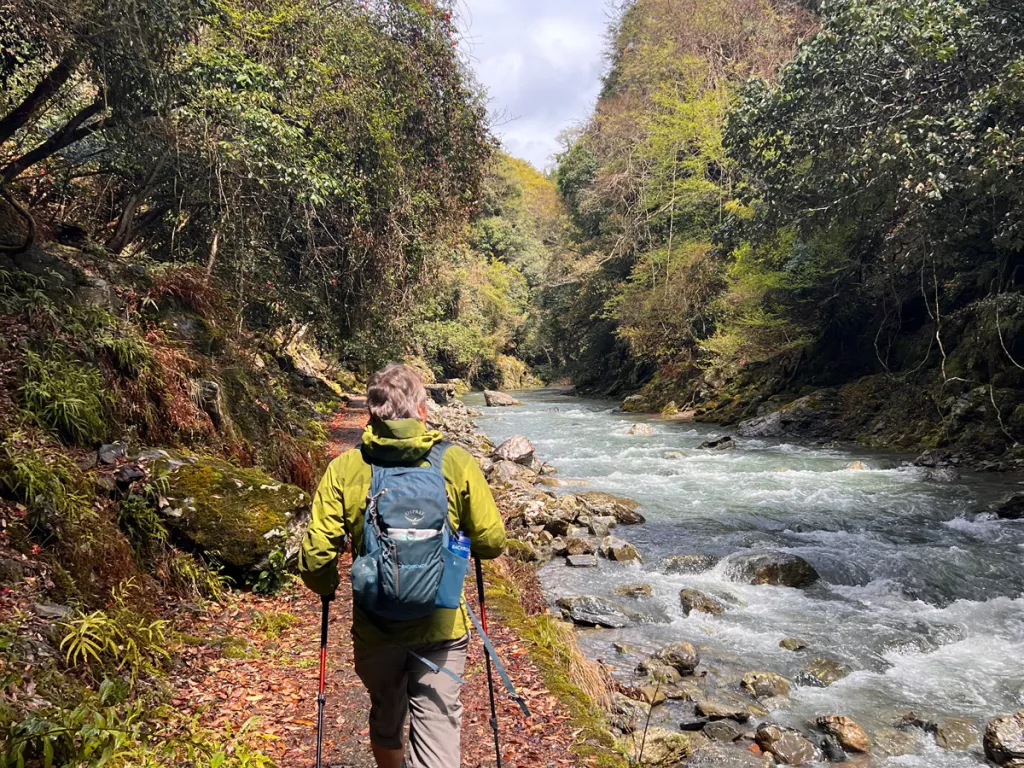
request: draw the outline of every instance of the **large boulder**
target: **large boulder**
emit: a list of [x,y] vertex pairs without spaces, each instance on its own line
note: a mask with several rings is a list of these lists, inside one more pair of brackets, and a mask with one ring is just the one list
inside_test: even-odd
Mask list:
[[673,667],[683,675],[692,675],[700,660],[699,653],[693,645],[687,642],[678,642],[665,647],[659,652],[658,657]]
[[484,396],[486,405],[490,407],[499,407],[518,406],[523,404],[513,397],[503,392],[488,390],[484,390]]
[[556,602],[556,606],[561,609],[563,616],[577,625],[593,627],[620,628],[627,626],[630,622],[626,614],[610,602],[600,597],[592,595],[583,595],[579,596],[570,596],[559,598]]
[[302,489],[278,481],[257,469],[241,469],[219,458],[208,457],[177,456],[153,460],[154,471],[167,473],[168,487],[160,510],[169,528],[189,548],[213,555],[230,568],[248,575],[254,575],[264,568],[273,550],[282,550],[288,562],[295,557],[309,517],[310,498]]
[[997,717],[990,721],[986,728],[983,739],[985,754],[988,759],[1002,768],[1024,768],[1024,710],[1020,710],[1016,714]]
[[713,598],[698,590],[690,588],[684,588],[679,592],[680,603],[684,614],[689,615],[692,611],[696,611],[716,615],[723,613],[725,609],[723,605]]
[[793,554],[769,550],[734,553],[725,559],[725,573],[734,580],[757,585],[773,585],[799,588],[808,586],[819,579],[819,575],[812,565],[802,558]]
[[871,743],[868,736],[861,726],[848,717],[836,715],[817,717],[816,723],[824,732],[836,738],[839,744],[845,751],[859,753],[869,753],[871,749]]
[[795,730],[769,723],[765,723],[758,728],[755,736],[756,742],[763,751],[771,753],[778,763],[785,765],[799,765],[821,761],[823,756],[819,749],[807,738]]
[[836,430],[838,425],[839,403],[837,394],[832,390],[820,390],[784,406],[774,412],[748,419],[740,422],[738,428],[740,435],[747,437],[769,438],[788,437],[822,437],[831,436]]
[[640,504],[633,500],[598,491],[588,491],[573,497],[576,503],[582,507],[584,511],[592,515],[605,517],[609,516],[614,517],[618,524],[636,524],[645,522],[645,518],[638,512]]
[[638,730],[642,730],[646,724],[651,711],[651,705],[646,702],[630,698],[619,692],[613,692],[611,696],[612,725],[622,732],[628,734]]
[[607,536],[602,541],[600,548],[600,554],[610,560],[618,562],[638,562],[642,559],[637,549],[631,544],[623,540],[613,536]]
[[535,447],[524,435],[515,435],[496,447],[492,457],[496,461],[510,461],[533,469],[535,458]]
[[649,766],[668,766],[675,765],[691,756],[698,750],[709,743],[707,738],[698,732],[684,732],[674,731],[661,727],[653,726],[646,729],[645,737],[627,739],[622,742],[623,750],[638,764]]

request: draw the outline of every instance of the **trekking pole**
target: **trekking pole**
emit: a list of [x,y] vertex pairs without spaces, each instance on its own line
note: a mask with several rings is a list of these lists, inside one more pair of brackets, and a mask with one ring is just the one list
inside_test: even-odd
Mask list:
[[321,623],[320,659],[319,685],[317,698],[318,708],[317,742],[316,749],[316,768],[321,768],[325,698],[325,684],[328,626],[329,614],[329,606],[334,595],[321,597],[322,604]]
[[[501,761],[498,723],[496,714],[495,695],[490,654],[485,650],[485,657],[491,713],[490,722],[493,733],[496,755],[497,768],[501,768]],[[475,557],[475,565],[477,585],[479,598],[480,618],[484,633],[487,634],[487,622],[482,565],[479,557]]]

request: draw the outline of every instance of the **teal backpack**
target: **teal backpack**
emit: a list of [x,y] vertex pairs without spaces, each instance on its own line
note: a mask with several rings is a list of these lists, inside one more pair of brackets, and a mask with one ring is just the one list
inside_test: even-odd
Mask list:
[[[366,457],[371,466],[372,477],[364,520],[363,537],[351,570],[354,602],[371,617],[389,621],[404,621],[425,618],[438,608],[458,608],[461,602],[462,585],[468,565],[468,553],[462,558],[451,551],[450,540],[459,536],[452,528],[449,520],[447,490],[442,471],[443,458],[450,444],[439,441],[426,456],[428,464],[422,467],[385,463]],[[442,590],[442,582],[454,586]]]

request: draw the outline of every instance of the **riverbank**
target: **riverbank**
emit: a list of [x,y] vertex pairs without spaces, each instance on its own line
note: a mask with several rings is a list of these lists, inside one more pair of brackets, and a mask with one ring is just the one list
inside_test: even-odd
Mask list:
[[[490,474],[506,477],[503,496],[517,499],[523,514],[515,525],[518,555],[536,564],[548,599],[580,625],[579,642],[591,658],[600,659],[635,715],[637,700],[654,701],[651,726],[688,734],[680,749],[696,748],[711,722],[715,737],[730,732],[737,741],[713,742],[694,760],[720,766],[747,759],[736,747],[768,745],[771,734],[757,734],[763,721],[781,726],[792,742],[823,751],[831,716],[853,719],[871,740],[873,764],[947,768],[985,764],[981,735],[991,718],[1018,710],[1019,671],[1012,661],[1024,649],[1024,585],[1020,582],[1019,547],[1024,541],[1019,524],[991,516],[990,505],[1019,489],[1011,474],[968,473],[960,480],[948,469],[904,466],[893,456],[739,435],[716,427],[619,413],[614,402],[573,399],[544,391],[519,394],[520,407],[485,408],[480,424],[493,439],[530,451],[519,435],[529,436],[537,454],[560,470],[555,476],[497,462]],[[610,532],[597,510],[621,514]],[[626,526],[630,511],[639,511],[646,523]],[[606,547],[606,532],[626,543]],[[665,650],[682,643],[693,647],[684,653]],[[597,492],[635,498],[616,501]],[[956,746],[949,732],[961,728]],[[604,510],[587,508],[601,499]]]

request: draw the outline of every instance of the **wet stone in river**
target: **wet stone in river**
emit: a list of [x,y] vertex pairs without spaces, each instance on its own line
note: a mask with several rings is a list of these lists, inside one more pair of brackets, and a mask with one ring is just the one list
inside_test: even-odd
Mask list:
[[613,604],[605,599],[592,595],[581,595],[583,596],[564,597],[557,599],[556,604],[562,611],[564,617],[579,625],[612,628],[621,628],[626,626],[630,623],[628,617]]
[[707,694],[696,698],[695,703],[696,713],[714,720],[729,719],[741,723],[746,722],[752,717],[764,717],[769,714],[764,708],[751,698],[743,694],[724,690]]
[[712,570],[717,564],[720,559],[712,555],[698,554],[687,554],[667,557],[662,562],[661,568],[665,573],[696,574]]
[[774,724],[767,723],[760,726],[756,732],[756,743],[766,752],[770,752],[779,763],[786,765],[798,765],[818,761],[823,758],[821,751],[808,739],[797,731]]
[[680,591],[679,596],[684,615],[688,615],[693,611],[716,615],[723,613],[725,609],[723,605],[713,598],[695,589],[686,588]]
[[663,648],[657,656],[677,669],[683,675],[692,674],[700,661],[700,654],[693,645],[687,642],[678,642]]
[[634,598],[650,597],[652,593],[652,589],[650,585],[645,583],[629,583],[616,586],[613,592],[617,595]]
[[851,752],[866,753],[871,752],[871,743],[868,736],[861,726],[848,717],[836,715],[829,715],[817,718],[816,725],[826,733],[835,738],[844,750]]
[[584,554],[586,555],[569,555],[566,559],[568,566],[577,568],[590,567],[597,567],[598,563],[597,558],[595,555]]

